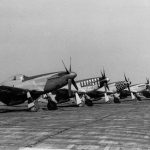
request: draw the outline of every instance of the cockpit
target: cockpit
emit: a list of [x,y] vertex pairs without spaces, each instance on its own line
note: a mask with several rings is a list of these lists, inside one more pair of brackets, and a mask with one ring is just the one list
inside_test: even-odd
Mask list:
[[12,77],[8,78],[8,81],[23,81],[24,80],[26,76],[21,74],[16,74],[18,75],[10,76]]
[[24,75],[20,74],[19,75],[15,75],[13,79],[13,80],[17,80],[22,81],[24,80]]

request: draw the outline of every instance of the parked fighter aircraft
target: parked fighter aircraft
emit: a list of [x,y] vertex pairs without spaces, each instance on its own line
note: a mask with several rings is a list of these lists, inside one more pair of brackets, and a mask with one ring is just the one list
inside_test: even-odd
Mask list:
[[[76,89],[72,88],[72,97],[75,97],[75,103],[78,105],[82,104],[81,105],[85,102],[88,106],[92,106],[93,104],[91,100],[90,94],[94,91],[95,91],[100,88],[104,86],[105,87],[105,91],[107,91],[106,90],[108,87],[108,83],[110,79],[106,77],[104,69],[102,73],[101,71],[101,77],[97,77],[85,79],[76,81],[77,88]],[[69,98],[69,96],[67,90],[68,90],[66,86],[62,88],[55,91],[56,97],[55,97],[58,102],[59,103],[71,100]],[[103,94],[103,97],[104,95],[107,102],[108,96],[107,98],[107,93],[105,92]],[[78,93],[80,96],[80,97],[76,94]]]
[[37,111],[38,109],[38,98],[43,95],[45,95],[45,97],[48,101],[47,107],[49,110],[56,109],[57,109],[57,105],[55,100],[53,99],[49,93],[62,87],[68,84],[69,95],[70,95],[71,89],[71,85],[72,83],[76,89],[77,87],[77,86],[74,80],[74,79],[77,75],[76,73],[71,71],[71,63],[70,66],[69,72],[64,63],[64,66],[66,70],[66,71],[55,72],[51,73],[41,74],[33,76],[26,76],[21,74],[13,76],[6,81],[1,83],[0,86],[0,101],[9,106],[16,105],[23,103],[27,100],[28,100],[28,107],[30,111]]
[[[133,94],[138,100],[141,100],[140,94],[141,94],[146,97],[149,98],[150,97],[150,93],[149,89],[150,91],[149,86],[150,88],[149,83],[149,79],[145,79],[148,81],[146,83],[142,83],[138,84],[130,85],[130,90]],[[126,97],[130,95],[130,92],[126,89],[125,88],[122,94],[122,96],[123,94],[125,98]]]
[[[101,88],[96,91],[95,96],[97,96],[97,98],[103,97],[102,96],[104,92],[108,94],[108,95],[112,95],[114,98],[114,103],[120,103],[120,95],[121,91],[122,91],[127,88],[128,88],[128,89],[130,92],[133,99],[133,94],[130,89],[130,87],[131,81],[130,83],[129,78],[128,80],[124,74],[125,81],[121,81],[113,82],[108,84],[108,88],[107,89]],[[109,98],[106,100],[109,101]]]
[[142,95],[147,98],[150,98],[150,88],[149,79],[145,79],[147,80],[146,85],[146,89],[141,92]]

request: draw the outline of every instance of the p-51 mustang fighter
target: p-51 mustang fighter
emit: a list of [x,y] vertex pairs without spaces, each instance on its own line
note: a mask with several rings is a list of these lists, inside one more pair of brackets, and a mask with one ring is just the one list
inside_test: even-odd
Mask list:
[[[101,88],[96,91],[95,96],[96,94],[98,98],[99,95],[99,97],[103,97],[102,96],[104,92],[108,95],[112,95],[114,98],[114,103],[120,103],[120,94],[123,90],[127,88],[129,90],[133,100],[133,94],[130,89],[130,87],[131,81],[130,83],[129,78],[128,80],[124,74],[125,81],[121,81],[113,82],[108,84],[107,89],[105,89]],[[109,98],[107,98],[107,101],[109,101]]]
[[50,92],[54,91],[68,84],[68,90],[70,94],[71,89],[71,85],[72,83],[75,87],[76,88],[77,87],[75,82],[74,79],[77,75],[76,73],[71,71],[71,63],[69,72],[65,66],[66,71],[55,72],[51,73],[41,74],[33,76],[26,76],[21,74],[13,76],[6,81],[1,83],[0,86],[0,101],[9,106],[16,105],[23,103],[27,100],[28,102],[28,107],[30,111],[37,111],[39,107],[38,106],[38,100],[41,96],[45,95],[45,100],[46,98],[48,102],[47,107],[50,111],[51,110],[57,109],[57,103],[50,94]]
[[[101,77],[97,77],[85,79],[80,80],[76,81],[75,80],[77,87],[74,86],[75,88],[76,89],[72,88],[71,93],[71,94],[69,97],[67,90],[68,92],[68,88],[66,86],[62,88],[55,91],[56,97],[55,97],[58,102],[61,103],[65,102],[66,101],[70,101],[68,100],[73,99],[74,103],[78,105],[79,106],[83,106],[84,103],[89,106],[92,106],[93,104],[92,100],[90,99],[92,98],[91,94],[95,91],[104,86],[106,91],[106,88],[108,88],[108,83],[110,79],[106,77],[105,73],[104,69],[102,73],[101,71]],[[105,95],[105,99],[108,100],[107,95],[104,91],[103,96]]]
[[146,78],[147,82],[145,83],[146,85],[146,89],[144,89],[141,93],[144,97],[149,98],[150,98],[150,83],[148,78]]
[[121,94],[123,97],[126,97],[130,95],[130,93],[133,93],[133,99],[136,98],[139,100],[141,100],[141,97],[142,95],[148,98],[150,95],[150,91],[149,86],[150,88],[149,83],[149,79],[146,79],[147,82],[146,83],[142,83],[138,84],[130,85],[130,90],[126,89],[123,90]]

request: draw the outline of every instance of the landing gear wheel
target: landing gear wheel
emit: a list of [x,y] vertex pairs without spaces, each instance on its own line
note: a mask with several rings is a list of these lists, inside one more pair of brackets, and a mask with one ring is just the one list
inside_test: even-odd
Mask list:
[[48,101],[48,102],[47,106],[48,110],[57,110],[57,104],[56,103],[52,101]]
[[138,101],[142,101],[141,97],[140,96],[136,96],[136,97]]
[[84,106],[84,103],[81,103],[77,106],[82,107]]
[[118,97],[114,97],[114,103],[121,103]]
[[34,106],[30,108],[29,111],[32,112],[37,112],[39,110]]
[[89,99],[86,99],[85,102],[86,105],[89,106],[93,106],[93,102]]
[[30,108],[29,109],[30,112],[37,112],[39,109],[38,101],[34,101],[34,106]]

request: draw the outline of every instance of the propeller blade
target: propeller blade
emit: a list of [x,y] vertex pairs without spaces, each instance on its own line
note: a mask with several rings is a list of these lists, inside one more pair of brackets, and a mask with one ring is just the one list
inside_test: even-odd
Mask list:
[[128,82],[127,78],[124,72],[124,77],[126,82]]
[[130,93],[131,93],[130,86],[128,84],[127,87]]
[[72,79],[72,83],[78,92],[78,87],[75,81]]
[[107,90],[106,83],[104,83],[105,93],[107,93]]
[[106,82],[106,86],[109,91],[109,89],[108,82],[107,84]]
[[107,85],[108,84],[104,83],[105,93],[104,94],[105,98],[105,102],[108,102],[109,100],[107,93]]
[[72,69],[71,68],[71,56],[70,59],[70,66],[69,71],[70,73]]
[[68,79],[68,92],[70,98],[71,96],[71,79]]
[[63,59],[62,62],[67,73],[69,74],[69,72],[65,65]]
[[135,97],[133,93],[132,91],[131,93],[131,91],[129,83],[128,83],[127,87],[131,95],[131,98],[134,99],[135,99]]
[[101,73],[102,79],[104,77],[103,74],[102,70]]
[[128,77],[128,80],[126,76],[124,72],[125,81],[127,82],[127,87],[131,95],[131,98],[134,99],[135,99],[135,97],[133,93],[132,91],[131,93],[130,85],[131,83]]
[[103,75],[105,79],[106,77],[104,67],[103,68]]
[[149,80],[150,79],[146,78],[147,83],[145,84],[149,84]]

